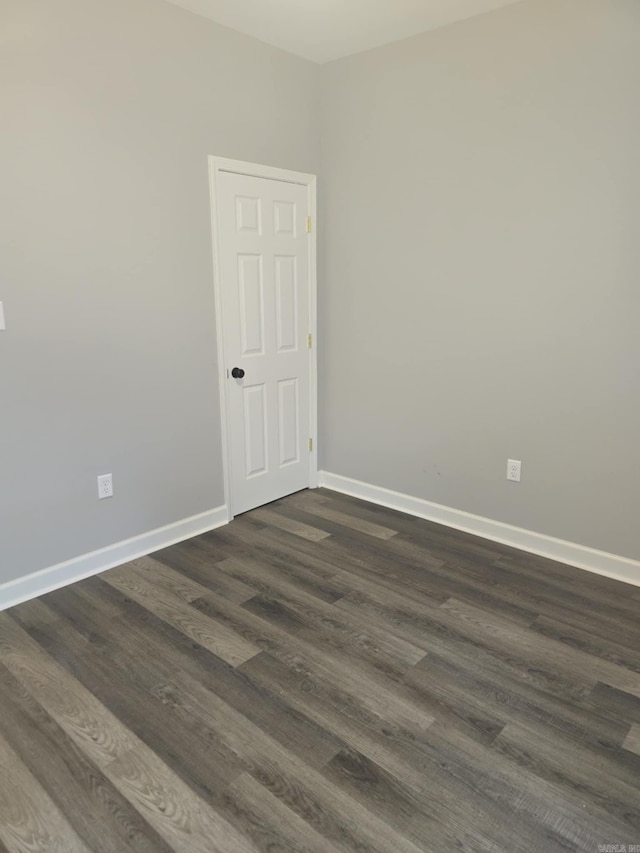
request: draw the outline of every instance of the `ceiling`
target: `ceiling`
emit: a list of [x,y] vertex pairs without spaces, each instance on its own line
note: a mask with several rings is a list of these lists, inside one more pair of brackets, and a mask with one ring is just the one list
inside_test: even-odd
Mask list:
[[517,2],[522,0],[168,0],[173,3],[231,28],[318,63],[323,63],[414,35]]

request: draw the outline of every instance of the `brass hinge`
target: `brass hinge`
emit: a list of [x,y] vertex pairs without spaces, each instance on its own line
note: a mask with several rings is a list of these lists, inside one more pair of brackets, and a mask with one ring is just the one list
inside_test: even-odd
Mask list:
[[312,224],[311,217],[312,216],[307,216],[306,219],[306,233],[311,233]]
[[312,452],[313,448],[313,439],[311,438],[309,438],[308,442],[308,446],[309,452]]
[[312,335],[310,332],[307,337],[308,348],[311,349],[312,347]]

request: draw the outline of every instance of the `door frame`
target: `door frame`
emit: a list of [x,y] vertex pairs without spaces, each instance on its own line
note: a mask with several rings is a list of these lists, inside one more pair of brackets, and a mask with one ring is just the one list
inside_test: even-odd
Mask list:
[[213,275],[215,306],[222,449],[224,500],[229,520],[233,519],[230,461],[231,457],[230,442],[227,370],[225,362],[225,348],[222,288],[222,276],[220,262],[220,238],[217,182],[219,173],[225,172],[301,185],[307,187],[307,216],[311,216],[311,229],[309,244],[309,331],[312,336],[312,345],[309,351],[309,430],[312,441],[312,449],[309,454],[309,488],[317,488],[318,482],[317,444],[318,420],[317,395],[318,391],[317,374],[317,263],[316,210],[316,175],[231,159],[211,155],[208,159],[212,231]]

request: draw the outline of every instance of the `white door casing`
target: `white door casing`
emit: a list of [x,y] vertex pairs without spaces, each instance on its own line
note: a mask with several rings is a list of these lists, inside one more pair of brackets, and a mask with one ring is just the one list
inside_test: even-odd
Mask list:
[[[226,503],[232,516],[304,488],[317,486],[315,325],[316,321],[315,234],[307,229],[308,217],[315,221],[315,176],[211,157],[210,163],[213,227],[214,264]],[[232,376],[234,367],[245,373],[240,379]]]

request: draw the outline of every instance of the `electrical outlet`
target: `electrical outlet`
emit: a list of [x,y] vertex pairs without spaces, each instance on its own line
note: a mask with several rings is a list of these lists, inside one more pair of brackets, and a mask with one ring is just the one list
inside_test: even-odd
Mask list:
[[98,475],[98,493],[99,499],[109,498],[113,496],[113,489],[112,474]]
[[521,478],[521,461],[516,460],[508,459],[507,466],[507,479],[516,482],[520,482]]

